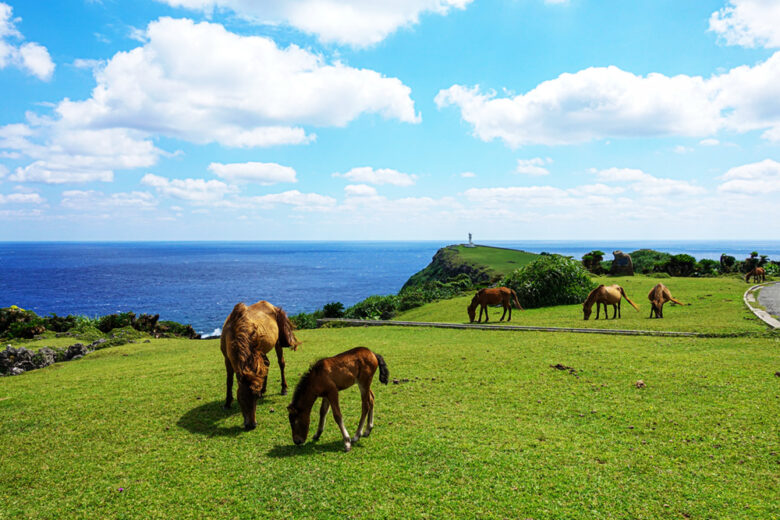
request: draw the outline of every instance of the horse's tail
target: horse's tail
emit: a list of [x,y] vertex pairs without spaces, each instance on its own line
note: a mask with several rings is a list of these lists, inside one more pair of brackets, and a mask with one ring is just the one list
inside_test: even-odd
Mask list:
[[670,301],[678,305],[679,305],[683,306],[687,304],[685,304],[681,302],[674,298],[670,297]]
[[279,332],[278,340],[283,348],[292,348],[293,350],[297,350],[297,346],[301,343],[294,335],[294,326],[283,309],[279,307],[276,310],[276,319]]
[[388,384],[389,376],[389,370],[382,356],[374,352],[374,354],[378,362],[379,371],[380,371],[379,379],[382,384]]
[[631,300],[629,299],[624,290],[621,285],[620,287],[620,291],[622,295],[635,309],[635,310],[639,311],[639,307]]
[[511,294],[513,298],[515,304],[518,309],[523,310],[524,310],[520,304],[517,297],[516,292],[512,289],[510,287]]
[[226,322],[226,327],[230,327],[231,344],[226,346],[234,352],[239,366],[235,367],[239,381],[248,385],[252,391],[259,394],[261,392],[268,364],[262,355],[255,352],[251,345],[252,325],[247,313],[247,306],[242,302],[238,302],[234,307]]

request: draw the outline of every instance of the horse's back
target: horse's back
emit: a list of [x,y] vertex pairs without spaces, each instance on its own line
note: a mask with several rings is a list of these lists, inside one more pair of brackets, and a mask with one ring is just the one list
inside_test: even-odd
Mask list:
[[363,377],[373,376],[378,366],[378,360],[372,351],[365,347],[356,347],[331,357],[321,360],[323,373],[327,375],[334,385],[340,390],[348,388]]

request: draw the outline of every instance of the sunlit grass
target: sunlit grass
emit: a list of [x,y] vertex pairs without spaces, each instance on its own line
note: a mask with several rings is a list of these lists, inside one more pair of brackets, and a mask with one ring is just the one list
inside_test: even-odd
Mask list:
[[[376,428],[347,454],[331,416],[320,442],[293,446],[285,410],[290,398],[280,396],[278,367],[272,362],[268,397],[258,405],[258,429],[245,433],[239,411],[222,412],[224,369],[217,341],[161,340],[103,350],[79,360],[0,380],[0,518],[402,518],[419,517],[442,518],[770,518],[778,516],[777,378],[773,375],[780,363],[780,340],[771,337],[700,339],[618,337],[518,332],[380,328],[299,330],[304,343],[297,352],[286,352],[291,386],[312,361],[362,344],[383,354],[392,373],[389,387],[375,380]],[[342,409],[351,434],[359,418],[359,393],[355,387],[342,392]],[[550,368],[559,363],[572,368],[574,373]],[[641,378],[647,387],[635,388]]]

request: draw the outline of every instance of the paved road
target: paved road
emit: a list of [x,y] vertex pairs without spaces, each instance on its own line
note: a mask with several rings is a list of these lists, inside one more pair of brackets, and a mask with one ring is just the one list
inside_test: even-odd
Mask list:
[[776,317],[780,317],[780,283],[776,283],[762,288],[759,294],[759,304],[765,307],[768,313]]

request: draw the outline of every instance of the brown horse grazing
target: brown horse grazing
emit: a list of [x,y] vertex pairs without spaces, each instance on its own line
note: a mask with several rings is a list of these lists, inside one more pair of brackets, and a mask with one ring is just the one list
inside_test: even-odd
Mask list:
[[592,291],[589,294],[583,305],[584,320],[588,320],[592,312],[592,307],[595,302],[597,309],[597,315],[595,319],[599,318],[600,305],[604,305],[605,319],[608,319],[607,304],[611,304],[614,310],[613,315],[613,319],[620,316],[620,308],[621,298],[625,298],[638,312],[640,308],[630,300],[621,286],[617,285],[606,286],[602,284]]
[[474,323],[476,306],[481,305],[478,323],[482,321],[482,315],[484,310],[486,324],[489,320],[489,318],[487,306],[501,304],[504,311],[499,321],[503,321],[508,309],[509,316],[507,321],[511,321],[512,308],[511,305],[512,299],[519,310],[524,310],[519,303],[516,293],[513,289],[505,287],[482,289],[476,293],[467,309],[470,322]]
[[764,282],[766,281],[766,273],[764,267],[754,267],[751,271],[747,273],[745,277],[745,281],[748,282],[750,277],[753,276],[753,283],[759,283],[759,281]]
[[684,305],[685,304],[673,298],[668,288],[661,283],[659,283],[652,288],[648,295],[648,297],[651,303],[651,312],[649,317],[663,318],[663,305],[667,302],[672,302],[673,304]]
[[[319,360],[302,376],[294,392],[293,399],[288,408],[293,440],[296,445],[303,444],[308,435],[311,410],[317,398],[322,397],[318,429],[312,440],[316,441],[321,436],[329,406],[332,406],[332,414],[341,431],[346,451],[350,451],[352,443],[357,442],[360,437],[368,437],[373,429],[374,403],[374,394],[370,388],[377,366],[380,372],[379,379],[384,384],[388,383],[389,372],[383,357],[364,347],[358,347],[329,358]],[[338,398],[338,392],[351,386],[357,381],[361,393],[362,405],[362,412],[355,436],[351,439],[344,425]],[[368,419],[367,429],[363,431],[366,415]]]
[[280,368],[282,380],[282,396],[287,394],[287,385],[284,374],[285,363],[282,348],[295,347],[300,344],[293,332],[294,327],[283,310],[265,301],[260,301],[248,307],[243,303],[237,303],[224,323],[221,338],[221,348],[224,358],[227,375],[226,380],[226,397],[224,408],[229,409],[232,403],[232,389],[234,372],[238,383],[237,397],[244,419],[245,430],[251,430],[256,427],[255,412],[258,398],[265,393],[270,362],[266,354],[275,347]]

